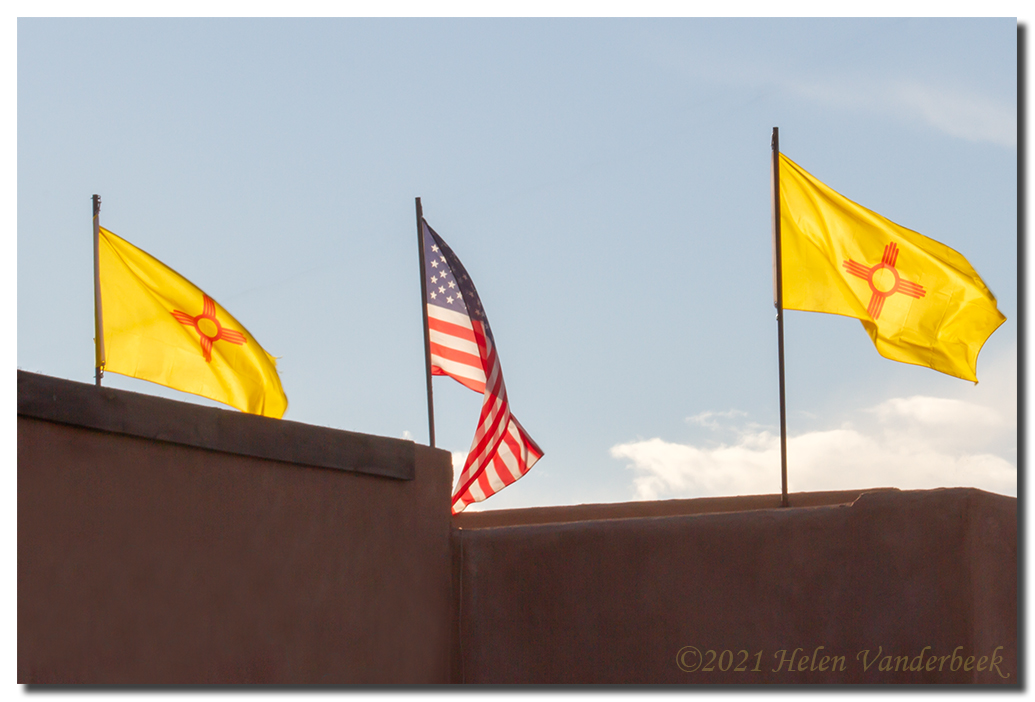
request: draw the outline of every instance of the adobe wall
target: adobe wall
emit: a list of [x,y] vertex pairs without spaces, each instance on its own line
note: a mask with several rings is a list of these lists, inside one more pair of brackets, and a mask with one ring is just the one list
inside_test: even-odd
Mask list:
[[969,489],[886,491],[791,494],[791,508],[779,509],[777,496],[558,507],[463,514],[454,519],[454,555],[461,634],[454,677],[468,683],[1017,683],[1017,618],[1016,499]]
[[473,512],[449,516],[450,454],[407,442],[259,417],[18,372],[18,683],[639,683],[892,683],[967,682],[1017,684],[1017,500],[972,489],[852,491],[792,494],[788,510],[772,495]]
[[18,683],[448,683],[455,636],[451,586],[449,501],[452,471],[449,453],[400,441],[314,427],[18,372]]

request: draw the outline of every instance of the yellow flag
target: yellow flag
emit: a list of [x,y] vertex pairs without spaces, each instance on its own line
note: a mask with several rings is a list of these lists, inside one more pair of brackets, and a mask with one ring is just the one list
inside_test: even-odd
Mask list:
[[821,183],[784,155],[779,155],[779,170],[783,308],[845,315],[860,319],[882,357],[923,366],[977,383],[976,358],[986,340],[1006,319],[997,308],[996,299],[964,257],[947,246],[901,226],[853,202]]
[[104,370],[146,380],[228,404],[245,412],[278,418],[283,416],[288,404],[276,368],[275,361],[229,313],[202,291],[166,265],[107,230],[99,227],[99,273],[105,359]]

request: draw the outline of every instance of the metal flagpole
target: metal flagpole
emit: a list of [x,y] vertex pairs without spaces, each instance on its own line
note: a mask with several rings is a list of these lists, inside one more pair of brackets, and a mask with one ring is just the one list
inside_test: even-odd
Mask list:
[[422,225],[423,216],[421,200],[419,196],[415,200],[421,286],[421,304],[423,323],[425,353],[429,433],[429,446],[435,448],[434,416],[432,386],[431,357],[429,327],[427,307],[427,283],[425,259],[423,229]]
[[95,383],[97,387],[101,387],[101,381],[105,359],[105,353],[103,335],[103,320],[101,298],[99,267],[99,217],[101,197],[95,193],[92,197],[93,209],[93,239],[94,273],[95,321]]
[[778,334],[779,392],[781,449],[781,468],[782,488],[781,507],[789,507],[787,484],[787,449],[785,389],[783,309],[782,290],[782,263],[779,173],[779,136],[778,127],[774,127],[772,135],[772,222],[774,261],[774,302],[777,312]]

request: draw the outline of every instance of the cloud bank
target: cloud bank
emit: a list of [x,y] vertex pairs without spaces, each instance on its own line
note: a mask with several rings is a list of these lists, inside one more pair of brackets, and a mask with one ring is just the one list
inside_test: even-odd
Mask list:
[[[1015,417],[989,406],[961,400],[921,396],[889,399],[862,412],[870,427],[847,424],[831,429],[804,433],[788,438],[788,482],[790,491],[815,491],[878,487],[910,489],[963,486],[1016,496],[1017,466],[989,445],[1007,446],[1015,426]],[[614,458],[627,461],[635,476],[632,483],[636,499],[778,493],[780,489],[780,436],[751,424],[735,428],[737,440],[712,446],[675,443],[656,438],[619,444],[609,450]],[[707,427],[715,416],[740,417],[744,413],[703,413],[687,420]]]

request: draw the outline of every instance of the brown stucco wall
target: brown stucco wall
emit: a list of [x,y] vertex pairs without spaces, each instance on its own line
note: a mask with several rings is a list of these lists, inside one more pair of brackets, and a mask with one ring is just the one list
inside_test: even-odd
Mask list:
[[[918,683],[967,682],[1017,684],[1017,500],[972,489],[851,491],[792,494],[788,510],[772,495],[473,512],[449,518],[450,454],[397,440],[267,419],[19,372],[18,461],[18,682],[23,683],[571,683]],[[995,670],[963,670],[993,653],[998,658]]]
[[[18,682],[30,683],[448,683],[456,628],[452,610],[449,503],[451,467],[449,454],[404,442],[272,420],[19,373],[18,465]],[[317,467],[189,445],[192,438],[247,450],[265,442],[283,456],[320,454],[343,468]],[[85,428],[79,422],[118,421],[130,434]],[[178,442],[142,438],[148,426],[164,427]],[[54,415],[39,403],[49,397],[64,414],[61,423],[31,415]],[[88,417],[85,407],[96,399],[107,409]]]
[[[1017,683],[1016,500],[971,489],[791,495],[792,508],[764,508],[779,498],[741,498],[614,506],[586,506],[462,515],[455,520],[454,553],[462,637],[453,675],[467,683]],[[995,671],[963,670],[980,664],[987,669],[992,653],[998,657]],[[595,512],[598,519],[578,521]],[[927,670],[931,655],[939,659]]]

